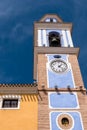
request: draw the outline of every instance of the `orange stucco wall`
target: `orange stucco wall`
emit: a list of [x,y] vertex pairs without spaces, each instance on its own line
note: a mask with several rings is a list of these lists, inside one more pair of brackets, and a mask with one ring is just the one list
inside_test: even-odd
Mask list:
[[37,130],[37,121],[38,123],[37,118],[38,106],[37,95],[26,95],[21,97],[20,108],[15,110],[5,110],[1,109],[0,112],[0,130]]

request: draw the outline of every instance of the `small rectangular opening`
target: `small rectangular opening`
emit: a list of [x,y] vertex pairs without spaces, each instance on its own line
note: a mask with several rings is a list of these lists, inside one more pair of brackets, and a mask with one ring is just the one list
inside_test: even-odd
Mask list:
[[17,108],[18,106],[18,99],[3,99],[2,106],[2,108]]

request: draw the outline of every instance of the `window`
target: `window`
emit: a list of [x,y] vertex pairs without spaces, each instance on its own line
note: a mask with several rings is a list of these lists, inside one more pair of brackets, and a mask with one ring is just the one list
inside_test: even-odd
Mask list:
[[61,121],[62,125],[67,126],[69,125],[69,121],[68,118],[64,117],[64,119],[63,117]]
[[2,106],[2,108],[17,108],[18,106],[18,99],[3,99]]
[[61,129],[66,130],[72,130],[74,124],[73,119],[73,118],[70,114],[64,113],[65,114],[60,114],[58,117],[58,124]]
[[21,96],[19,95],[2,95],[4,96],[0,96],[0,109],[19,109],[20,105]]
[[46,22],[56,23],[57,21],[57,19],[55,18],[46,18],[45,21]]

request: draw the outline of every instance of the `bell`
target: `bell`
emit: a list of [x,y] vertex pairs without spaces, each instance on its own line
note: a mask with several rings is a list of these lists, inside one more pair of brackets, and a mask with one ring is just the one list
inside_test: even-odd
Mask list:
[[52,39],[52,42],[57,41],[57,40],[54,36]]

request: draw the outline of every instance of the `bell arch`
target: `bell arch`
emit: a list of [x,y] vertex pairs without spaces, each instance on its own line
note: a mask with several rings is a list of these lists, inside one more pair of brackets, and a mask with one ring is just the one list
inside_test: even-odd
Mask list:
[[49,31],[49,39],[48,37],[49,41],[49,46],[52,47],[61,47],[61,43],[60,34],[59,33],[55,31],[51,31],[50,33]]

